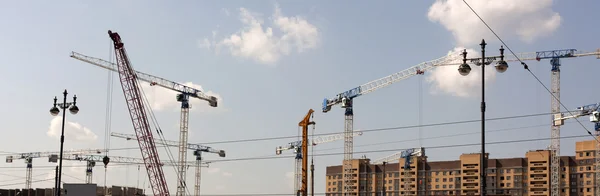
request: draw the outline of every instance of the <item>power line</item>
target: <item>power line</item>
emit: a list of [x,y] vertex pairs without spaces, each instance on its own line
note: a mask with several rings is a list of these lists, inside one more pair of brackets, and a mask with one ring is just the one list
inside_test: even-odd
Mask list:
[[[293,158],[296,156],[292,155],[290,156],[283,156],[261,157],[254,157],[244,158],[230,159],[206,160],[206,162],[216,163],[217,162],[232,162],[237,161],[260,160],[265,160],[287,158]],[[486,145],[493,145],[504,144],[519,143],[536,141],[549,140],[552,138],[538,138],[534,139],[510,140],[494,142],[486,142]],[[482,145],[479,143],[470,143],[466,144],[458,144],[437,146],[423,147],[426,149],[454,148],[458,147],[477,146]],[[402,151],[408,149],[401,149],[395,148],[397,149],[374,150],[355,152],[356,153],[364,153],[389,152],[397,152]],[[559,139],[570,139],[575,138],[588,137],[588,135],[576,135],[570,136],[559,137]],[[326,156],[341,155],[345,153],[325,153],[323,154],[315,154],[312,156]]]
[[[392,130],[410,129],[415,128],[426,127],[430,127],[461,124],[480,122],[482,120],[478,119],[476,120],[470,120],[449,122],[426,124],[422,125],[400,126],[383,128],[367,129],[359,130],[362,132],[376,132]],[[277,137],[255,138],[251,139],[229,140],[213,142],[197,143],[201,145],[214,144],[237,143],[247,142],[264,141],[270,140],[289,139],[297,138],[299,136],[295,135],[296,136],[281,136]],[[534,117],[554,114],[552,113],[538,113],[536,114],[531,114],[510,116],[491,118],[486,119],[486,121],[493,121],[514,119]],[[127,147],[125,148],[116,148],[108,149],[109,151],[130,150],[138,150],[138,147]],[[334,132],[332,133],[313,134],[314,136],[333,135],[331,134],[344,133],[342,132]],[[13,153],[15,152],[7,153],[2,153],[0,150],[0,155],[4,155],[23,154],[29,152]],[[166,146],[164,145],[158,145],[157,143],[157,147]]]
[[[425,127],[462,124],[480,122],[481,118],[476,120],[470,120],[449,122],[428,124],[422,125],[401,126],[384,128],[368,129],[359,130],[364,133],[367,132],[375,132],[391,130],[407,129]],[[280,137],[275,137],[257,138],[251,139],[229,140],[213,142],[198,143],[202,145],[214,144],[235,143],[247,142],[264,141],[269,140],[290,139],[298,137],[296,136],[278,136]],[[485,121],[492,121],[512,119],[532,117],[547,115],[551,115],[553,113],[539,113],[537,114],[532,114],[511,116],[494,118],[489,118]],[[328,135],[340,133],[344,132],[332,132],[334,133],[313,134],[316,136]]]
[[[0,187],[8,186],[17,185],[26,184],[24,183],[12,183],[10,184],[0,184]],[[36,182],[40,182],[45,181],[56,180],[53,178],[49,178],[51,179],[38,180],[32,181],[32,183]]]
[[[520,59],[518,55],[516,55],[513,51],[497,34],[479,15],[466,1],[467,0],[463,0],[463,1],[469,8],[482,22],[495,36],[515,57],[532,76],[536,79],[557,102],[569,113],[569,115],[573,116],[573,115],[563,103],[557,98],[541,80],[530,70],[527,64]],[[595,140],[598,142],[600,142],[580,121],[576,118],[575,119],[584,129],[588,134],[590,136]]]
[[[536,125],[518,127],[501,129],[491,130],[486,130],[486,133],[501,132],[511,131],[523,129],[541,127],[545,127],[549,125],[547,124],[540,124]],[[416,139],[407,139],[403,140],[398,140],[394,141],[382,142],[367,144],[359,145],[355,145],[355,147],[374,146],[379,145],[396,143],[411,142],[415,140]],[[461,136],[478,134],[482,133],[479,131],[475,131],[477,132],[472,132],[456,134],[445,135],[441,136],[437,136],[422,138],[423,139],[437,139],[444,138]],[[322,151],[338,149],[343,149],[343,147],[336,147],[332,148],[328,148],[316,150],[318,151]],[[565,124],[569,123],[573,123],[571,122],[566,122]]]

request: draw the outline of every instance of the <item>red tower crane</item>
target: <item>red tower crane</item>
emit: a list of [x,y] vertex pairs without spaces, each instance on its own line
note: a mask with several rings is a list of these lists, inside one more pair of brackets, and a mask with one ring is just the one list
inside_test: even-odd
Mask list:
[[109,30],[108,33],[113,42],[120,81],[126,102],[133,125],[134,130],[136,134],[141,153],[147,172],[152,190],[155,196],[168,196],[169,192],[153,136],[147,116],[138,83],[136,74],[131,65],[122,41],[118,33]]

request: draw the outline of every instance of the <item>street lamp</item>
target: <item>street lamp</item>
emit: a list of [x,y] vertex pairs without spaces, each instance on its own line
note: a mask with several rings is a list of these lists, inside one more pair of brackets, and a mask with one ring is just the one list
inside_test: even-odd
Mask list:
[[485,65],[490,65],[491,63],[499,58],[499,60],[495,66],[496,70],[500,73],[504,72],[508,69],[508,65],[506,61],[504,61],[504,49],[501,45],[500,49],[500,56],[496,56],[488,57],[485,56],[485,46],[487,45],[484,39],[482,39],[481,45],[481,58],[472,58],[468,59],[466,58],[467,54],[466,50],[463,51],[463,63],[459,66],[458,71],[461,75],[465,76],[469,74],[472,68],[467,64],[467,60],[474,64],[481,67],[481,73],[482,97],[481,106],[481,144],[480,175],[481,191],[480,196],[486,196],[486,174],[487,162],[485,158],[485,107],[486,109],[485,100]]
[[62,167],[63,153],[64,139],[65,121],[66,113],[64,110],[68,108],[71,114],[76,114],[80,111],[79,110],[78,106],[76,106],[76,99],[77,99],[76,95],[74,95],[73,100],[73,102],[66,102],[67,100],[67,90],[65,89],[63,93],[64,97],[63,98],[63,103],[57,103],[57,99],[55,95],[53,107],[49,110],[52,116],[57,116],[60,112],[59,108],[63,110],[62,126],[60,142],[60,153],[58,171],[57,170],[58,176],[55,185],[56,192],[56,196],[60,196],[61,190],[61,185]]

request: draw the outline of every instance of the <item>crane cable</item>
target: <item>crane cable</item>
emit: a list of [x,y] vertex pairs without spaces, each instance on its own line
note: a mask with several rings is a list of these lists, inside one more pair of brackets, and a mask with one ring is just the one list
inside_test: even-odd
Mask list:
[[[144,91],[143,87],[139,86],[138,87],[141,92],[143,101],[145,102],[145,108],[151,118],[150,119],[156,130],[160,138],[160,142],[155,140],[155,143],[162,143],[165,150],[170,162],[175,163],[177,163],[174,158],[173,154],[166,143],[166,140],[154,113],[150,104]],[[178,183],[181,182],[185,185],[185,189],[188,195],[191,195],[191,192],[190,192],[188,187],[185,182],[186,179],[181,179],[179,175],[176,175]],[[174,169],[175,173],[178,174],[179,164],[173,164],[172,168]],[[138,83],[142,81],[138,79]],[[163,172],[163,176],[164,178],[164,174]]]

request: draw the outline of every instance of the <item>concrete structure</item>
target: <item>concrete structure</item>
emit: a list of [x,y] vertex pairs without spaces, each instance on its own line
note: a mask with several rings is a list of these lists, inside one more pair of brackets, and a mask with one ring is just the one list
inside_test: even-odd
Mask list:
[[[70,195],[85,196],[145,196],[144,191],[145,190],[132,187],[127,187],[113,186],[107,189],[107,195],[103,194],[106,187],[99,187],[95,184],[73,184],[65,183],[61,194],[66,196]],[[54,188],[38,188],[36,189],[0,189],[0,196],[54,196]]]
[[62,194],[69,196],[80,196],[89,195],[91,196],[96,195],[96,191],[97,187],[96,184],[79,184],[63,183],[63,192]]
[[[461,154],[459,160],[427,162],[427,156],[412,159],[410,170],[411,174],[409,178],[404,177],[404,165],[398,163],[405,163],[402,158],[397,162],[384,165],[370,165],[370,160],[365,158],[352,160],[352,179],[357,189],[352,195],[369,195],[378,196],[382,195],[384,186],[386,195],[392,196],[405,195],[479,195],[480,191],[479,167],[480,161],[480,153]],[[550,195],[550,150],[533,150],[525,153],[525,158],[488,159],[486,186],[488,195],[539,196],[545,196]],[[594,196],[594,189],[595,169],[594,165],[595,151],[595,140],[576,142],[576,156],[561,156],[561,191],[560,196]],[[342,165],[326,167],[326,195],[341,195],[342,188]],[[382,176],[385,169],[385,177]]]

